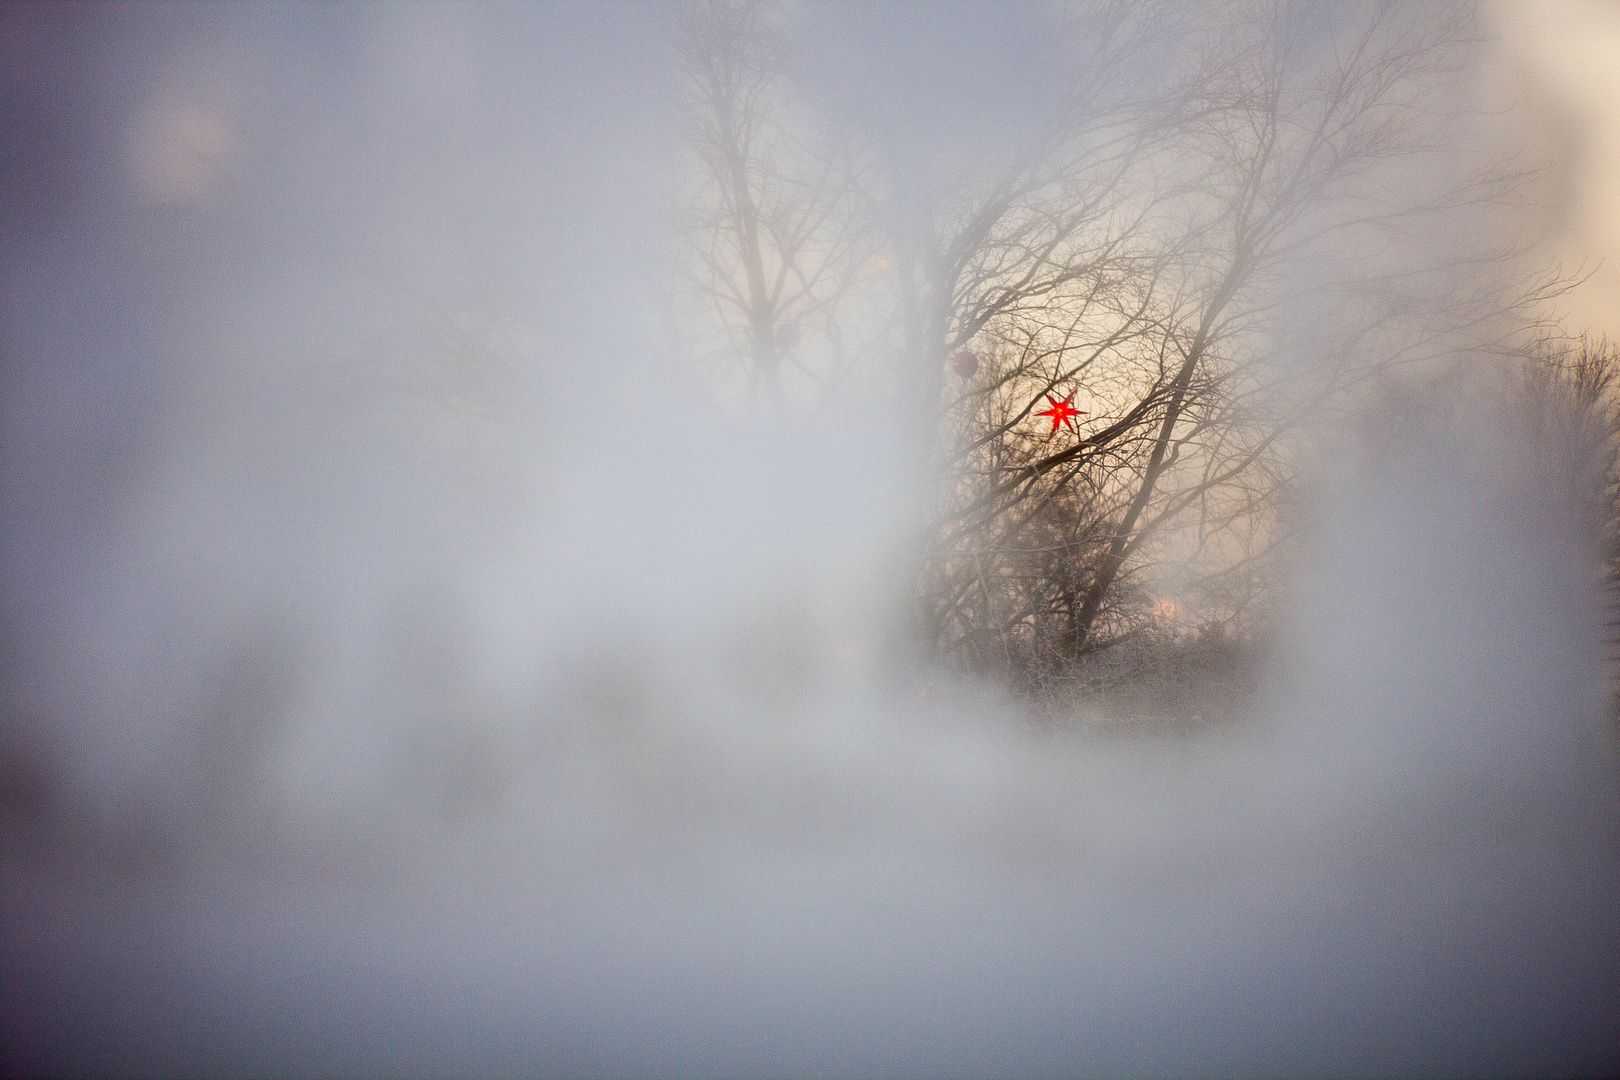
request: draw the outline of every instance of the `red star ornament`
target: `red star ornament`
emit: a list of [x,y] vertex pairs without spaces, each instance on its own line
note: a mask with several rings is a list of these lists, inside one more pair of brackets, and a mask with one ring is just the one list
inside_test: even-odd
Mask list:
[[1072,393],[1068,399],[1059,401],[1050,395],[1046,395],[1050,408],[1035,414],[1039,416],[1051,416],[1052,422],[1051,433],[1055,433],[1066,421],[1077,434],[1077,428],[1074,418],[1080,415],[1087,415],[1085,411],[1075,409],[1072,404]]

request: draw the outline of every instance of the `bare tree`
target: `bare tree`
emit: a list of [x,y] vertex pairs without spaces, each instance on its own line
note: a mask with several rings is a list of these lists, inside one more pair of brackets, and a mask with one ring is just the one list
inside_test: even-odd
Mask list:
[[1527,426],[1554,470],[1549,487],[1562,491],[1572,502],[1563,509],[1574,520],[1584,520],[1596,542],[1596,556],[1614,605],[1620,605],[1620,347],[1605,337],[1546,334],[1536,337],[1525,351],[1521,382],[1511,399],[1514,407],[1527,411]]
[[[1443,149],[1452,93],[1472,42],[1473,13],[1464,8],[1279,3],[1209,8],[1089,5],[1072,18],[1074,76],[1041,136],[989,179],[940,192],[929,178],[890,172],[886,204],[873,203],[872,156],[811,147],[782,90],[781,42],[765,8],[720,2],[689,9],[685,35],[703,213],[694,217],[699,288],[747,361],[753,393],[784,401],[784,327],[810,326],[829,343],[842,337],[851,300],[867,303],[897,330],[893,387],[913,402],[938,403],[938,420],[919,441],[930,502],[912,597],[933,648],[962,662],[1024,676],[1064,666],[1159,627],[1239,625],[1267,595],[1267,561],[1281,540],[1301,435],[1347,395],[1381,373],[1452,347],[1472,328],[1477,342],[1514,303],[1496,276],[1504,251],[1443,248],[1421,255],[1410,239],[1502,197],[1520,178],[1506,171],[1436,178],[1420,164]],[[861,276],[877,248],[871,222],[886,220],[896,276],[888,293]],[[815,369],[799,360],[809,385],[829,393],[853,368],[844,360]],[[1463,282],[1437,300],[1436,281]]]
[[[1023,292],[1024,266],[987,277],[985,292],[1019,296],[982,321],[966,321],[988,363],[946,410],[954,431],[953,486],[936,526],[921,591],[937,646],[980,664],[1072,661],[1160,625],[1177,607],[1196,607],[1199,621],[1218,625],[1238,618],[1264,589],[1263,561],[1276,543],[1293,476],[1291,448],[1303,428],[1350,388],[1434,350],[1445,333],[1420,304],[1418,266],[1389,258],[1393,241],[1431,218],[1485,203],[1511,189],[1517,178],[1503,172],[1421,190],[1403,179],[1415,158],[1438,149],[1442,126],[1437,105],[1471,36],[1468,11],[1408,10],[1387,4],[1350,10],[1298,4],[1226,10],[1204,30],[1197,69],[1154,108],[1138,110],[1109,211],[1085,216],[1038,263],[1071,271],[1047,291]],[[1031,429],[1036,409],[1072,394],[1089,410],[1084,429]],[[1450,323],[1458,328],[1509,308],[1491,287],[1464,304],[1451,297]],[[1309,341],[1294,328],[1308,288],[1323,323]],[[987,238],[977,258],[1000,269],[1009,263]],[[1501,252],[1488,252],[1481,262],[1500,267]],[[1304,348],[1308,364],[1286,355]]]
[[806,125],[789,123],[792,107],[782,78],[784,47],[774,6],[737,0],[709,0],[684,7],[681,21],[688,143],[694,157],[695,186],[689,198],[690,283],[721,339],[720,354],[744,359],[750,399],[785,407],[790,384],[799,383],[813,402],[835,396],[853,364],[841,308],[863,270],[871,271],[872,232],[861,212],[867,166],[850,139],[817,140]]

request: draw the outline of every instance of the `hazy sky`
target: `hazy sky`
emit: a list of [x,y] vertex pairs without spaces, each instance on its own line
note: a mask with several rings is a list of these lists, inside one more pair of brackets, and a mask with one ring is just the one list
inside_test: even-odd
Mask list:
[[1547,238],[1545,251],[1573,270],[1583,265],[1594,272],[1591,280],[1566,300],[1572,330],[1588,327],[1620,338],[1620,5],[1610,0],[1550,0],[1546,2],[1492,3],[1486,8],[1490,24],[1499,30],[1505,80],[1522,82],[1530,92],[1523,100],[1532,115],[1531,126],[1550,125],[1571,170],[1571,202],[1561,230]]

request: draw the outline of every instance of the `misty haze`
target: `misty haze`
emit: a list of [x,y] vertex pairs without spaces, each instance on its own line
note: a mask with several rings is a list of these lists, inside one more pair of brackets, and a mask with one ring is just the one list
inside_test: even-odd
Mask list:
[[0,662],[0,1063],[10,1075],[586,1076],[1611,1075],[1620,1069],[1620,754],[1615,633],[1620,611],[1620,169],[1620,13],[1599,4],[692,4],[14,4],[0,11]]

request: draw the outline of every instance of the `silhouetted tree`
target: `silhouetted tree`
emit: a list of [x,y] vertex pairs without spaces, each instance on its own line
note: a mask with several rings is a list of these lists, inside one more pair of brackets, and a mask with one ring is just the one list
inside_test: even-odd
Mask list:
[[803,125],[790,124],[791,106],[783,78],[783,46],[775,8],[766,4],[721,0],[683,7],[680,29],[685,71],[685,124],[696,179],[686,200],[690,243],[689,283],[724,340],[721,353],[743,358],[750,398],[783,408],[793,374],[812,402],[836,395],[850,365],[841,306],[864,270],[868,272],[875,247],[871,226],[863,215],[865,163],[847,140],[818,141]]
[[[1471,10],[1393,5],[1084,6],[1070,17],[1072,76],[1042,133],[990,178],[944,191],[891,173],[884,206],[874,204],[871,157],[790,136],[778,35],[765,8],[716,2],[689,9],[685,33],[703,214],[694,219],[699,286],[745,355],[754,391],[782,401],[782,327],[816,325],[822,337],[838,338],[841,308],[857,293],[892,328],[893,388],[911,401],[938,402],[939,420],[919,440],[930,496],[914,594],[924,635],[940,654],[1022,676],[1054,670],[1158,627],[1237,624],[1268,591],[1267,561],[1281,539],[1300,437],[1350,392],[1380,374],[1490,336],[1525,297],[1498,281],[1507,253],[1422,243],[1512,190],[1522,176],[1454,167],[1448,177],[1415,165],[1443,158],[1456,90],[1474,39]],[[860,275],[883,221],[896,274],[885,290]],[[1055,402],[1085,410],[1077,424],[1047,422]],[[828,387],[849,371],[835,365],[814,377]]]

